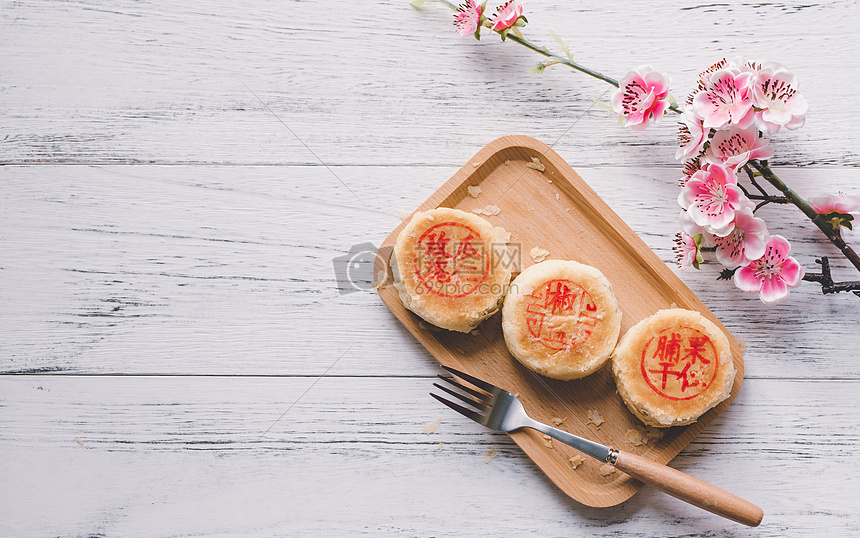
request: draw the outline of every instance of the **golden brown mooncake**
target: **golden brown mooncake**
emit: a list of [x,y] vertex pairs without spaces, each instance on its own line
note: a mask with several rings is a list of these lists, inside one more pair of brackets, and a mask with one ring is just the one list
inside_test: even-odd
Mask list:
[[502,323],[505,341],[512,355],[525,366],[540,374],[554,379],[567,380],[581,378],[598,370],[610,356],[618,340],[622,314],[609,282],[600,271],[593,267],[573,261],[548,260],[529,267],[514,280],[505,299],[502,312]]
[[681,309],[669,309],[660,311],[631,327],[618,344],[612,358],[612,368],[618,391],[630,411],[647,425],[662,427],[690,424],[729,396],[736,372],[728,339],[718,327],[698,312]]
[[417,212],[398,236],[391,259],[395,287],[404,306],[431,324],[451,331],[470,332],[482,321],[498,311],[510,281],[512,266],[512,258],[506,246],[506,232],[476,215],[451,208],[440,208],[422,212]]

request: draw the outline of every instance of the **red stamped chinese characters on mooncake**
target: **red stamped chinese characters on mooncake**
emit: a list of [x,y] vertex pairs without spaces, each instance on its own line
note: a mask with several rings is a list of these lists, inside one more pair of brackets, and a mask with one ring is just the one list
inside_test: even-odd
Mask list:
[[597,322],[597,306],[587,291],[575,282],[563,279],[554,279],[546,282],[527,296],[531,299],[526,306],[526,320],[529,333],[547,347],[554,350],[570,349],[587,340],[591,335]]
[[419,239],[417,247],[418,251],[415,266],[416,272],[421,282],[431,293],[445,297],[463,297],[472,293],[486,280],[490,270],[490,257],[480,234],[468,226],[454,222],[444,222],[427,229]]
[[658,394],[668,399],[677,401],[693,399],[709,387],[716,377],[719,366],[719,361],[714,344],[709,337],[690,327],[666,328],[650,340],[643,350],[641,361],[641,372],[648,385]]

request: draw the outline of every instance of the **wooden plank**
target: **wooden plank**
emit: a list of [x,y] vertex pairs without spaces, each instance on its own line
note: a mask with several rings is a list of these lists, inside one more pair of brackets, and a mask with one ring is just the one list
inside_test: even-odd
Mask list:
[[[0,372],[52,370],[70,373],[294,374],[319,375],[326,371],[346,375],[408,375],[433,373],[434,361],[399,325],[373,291],[339,294],[331,259],[345,255],[352,244],[378,243],[399,224],[396,209],[411,211],[452,174],[455,169],[419,167],[338,167],[337,174],[364,199],[375,201],[365,207],[325,169],[320,167],[80,166],[0,167],[0,241],[2,245],[0,272]],[[747,347],[747,377],[859,377],[860,367],[849,351],[858,340],[853,329],[860,321],[854,295],[822,296],[818,287],[808,282],[792,293],[790,303],[769,308],[725,282],[715,281],[720,266],[711,260],[702,271],[686,270],[678,275]],[[673,263],[670,238],[675,231],[676,170],[672,168],[577,168],[581,175],[666,263]],[[789,237],[798,260],[810,270],[816,256],[838,254],[792,207],[771,207],[761,210],[772,231]],[[784,168],[777,171],[804,195],[836,189],[856,181],[857,171],[826,168]],[[840,262],[836,273],[843,279],[856,278],[852,269]]]
[[[0,63],[4,68],[4,83],[0,88],[0,162],[319,164],[439,164],[457,166],[490,141],[505,134],[522,133],[548,142],[566,158],[585,165],[673,165],[676,122],[668,118],[664,125],[639,134],[620,128],[591,102],[590,95],[608,100],[610,86],[566,69],[552,68],[539,77],[526,72],[540,58],[522,47],[487,36],[481,43],[454,34],[447,9],[435,4],[416,11],[404,0],[376,3],[372,8],[360,3],[293,2],[274,8],[248,1],[209,3],[205,12],[189,1],[172,2],[150,11],[129,0],[114,2],[109,10],[86,2],[59,4],[42,0],[25,4],[8,1],[0,11]],[[618,78],[629,69],[647,63],[673,75],[673,92],[680,101],[694,86],[694,75],[722,57],[740,55],[787,64],[799,77],[801,90],[810,103],[809,122],[801,131],[778,134],[775,163],[860,165],[860,154],[851,134],[860,120],[860,110],[850,106],[858,65],[858,19],[856,3],[844,0],[821,4],[788,3],[706,4],[688,2],[657,6],[638,0],[599,7],[574,7],[562,2],[534,2],[526,6],[530,22],[525,34],[541,44],[552,45],[549,29],[570,40],[578,61]],[[652,32],[672,21],[669,34]]]
[[[568,535],[572,527],[587,535],[605,532],[607,525],[622,536],[737,534],[742,528],[647,487],[618,508],[592,509],[566,499],[504,435],[492,433],[442,407],[427,395],[431,379],[265,378],[2,376],[0,380],[0,448],[0,477],[7,486],[0,493],[0,533],[12,536],[71,535],[240,535],[393,533],[446,536],[462,535],[465,529],[481,529],[490,534]],[[854,466],[850,448],[859,442],[860,423],[854,410],[860,403],[856,382],[751,379],[735,401],[671,465],[760,503],[766,514],[756,536],[779,537],[826,527],[831,535],[848,536],[857,530],[859,483],[848,478]],[[426,435],[421,427],[442,417],[438,431]],[[494,447],[497,457],[485,465],[481,457]]]

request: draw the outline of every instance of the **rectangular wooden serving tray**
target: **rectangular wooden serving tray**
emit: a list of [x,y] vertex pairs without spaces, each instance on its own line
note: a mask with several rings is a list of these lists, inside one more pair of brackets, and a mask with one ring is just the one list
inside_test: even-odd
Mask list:
[[[504,227],[512,236],[508,246],[520,249],[523,270],[534,263],[528,252],[536,246],[549,251],[548,259],[575,260],[598,268],[611,282],[623,313],[621,335],[631,326],[659,310],[675,306],[701,312],[723,330],[729,338],[737,374],[730,397],[690,426],[668,428],[662,438],[636,447],[624,438],[629,430],[643,427],[617,395],[609,364],[587,378],[573,381],[558,381],[536,375],[518,363],[508,352],[503,337],[499,313],[482,323],[476,335],[431,328],[403,306],[393,285],[379,288],[380,297],[402,323],[440,363],[469,373],[519,395],[528,413],[537,420],[552,424],[553,419],[563,419],[560,428],[594,441],[643,456],[666,465],[734,399],[743,381],[744,367],[740,346],[723,325],[646,244],[632,231],[557,153],[537,139],[515,135],[497,139],[481,150],[418,208],[420,212],[443,206],[469,212],[494,204],[502,210],[496,215],[484,217],[494,225]],[[575,470],[568,461],[578,452],[556,440],[550,443],[538,432],[524,428],[509,435],[560,489],[580,503],[594,507],[614,506],[630,498],[643,485],[619,471],[604,477],[599,473],[601,463],[587,457]],[[380,249],[392,246],[408,219],[385,240]],[[605,421],[598,427],[588,421],[588,410],[596,410]],[[545,167],[544,172],[528,167],[536,157]],[[481,191],[477,199],[468,193],[467,186],[479,186]]]

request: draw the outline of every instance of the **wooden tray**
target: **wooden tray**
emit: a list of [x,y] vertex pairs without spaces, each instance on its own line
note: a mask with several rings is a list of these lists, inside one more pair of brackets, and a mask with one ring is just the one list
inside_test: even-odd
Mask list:
[[[547,259],[571,259],[595,266],[610,280],[623,312],[622,335],[635,323],[661,309],[676,306],[701,312],[728,334],[737,374],[730,397],[691,426],[668,428],[662,438],[637,447],[625,440],[626,431],[642,426],[617,395],[608,362],[600,371],[584,379],[566,382],[540,377],[519,364],[509,353],[504,343],[499,313],[482,323],[477,336],[432,329],[402,305],[393,286],[380,287],[380,297],[396,316],[440,363],[469,373],[518,394],[528,413],[535,419],[549,424],[553,418],[563,418],[561,429],[616,448],[636,453],[666,464],[735,398],[743,380],[744,364],[739,345],[721,323],[685,285],[607,205],[560,156],[543,143],[527,136],[509,136],[497,139],[481,150],[417,210],[423,211],[442,206],[471,211],[492,204],[501,208],[500,214],[484,218],[512,233],[510,248],[519,244],[523,270],[534,263],[528,252],[536,245],[551,252]],[[587,457],[575,471],[567,460],[578,452],[555,440],[550,448],[540,432],[522,429],[509,435],[557,486],[573,499],[592,507],[612,506],[629,499],[642,485],[619,471],[605,477],[599,473],[600,463]],[[596,410],[605,421],[599,428],[588,422],[587,411]],[[407,218],[385,241],[380,248],[392,247]],[[545,167],[543,172],[527,167],[536,156]],[[469,185],[481,186],[481,194],[475,199],[466,191]]]

